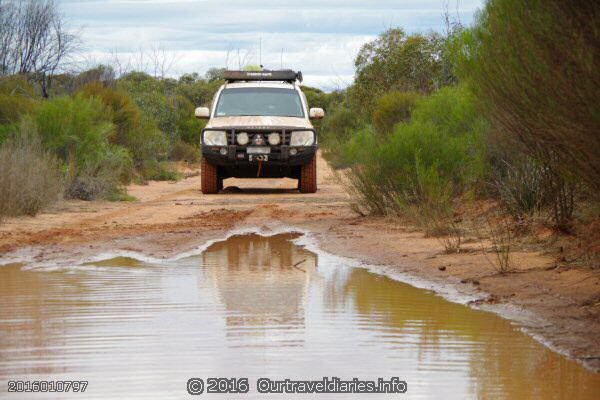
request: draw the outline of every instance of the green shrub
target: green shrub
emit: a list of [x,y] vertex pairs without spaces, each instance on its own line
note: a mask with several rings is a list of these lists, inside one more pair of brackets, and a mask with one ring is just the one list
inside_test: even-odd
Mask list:
[[87,161],[101,158],[108,145],[108,139],[114,130],[114,126],[110,120],[110,117],[100,100],[93,98],[88,99],[78,96],[73,98],[64,96],[44,102],[40,107],[36,119],[40,135],[45,146],[56,154],[67,164],[70,176],[76,176],[77,172]]
[[140,165],[144,160],[155,159],[165,159],[169,151],[169,143],[164,133],[160,131],[152,117],[144,114],[127,93],[122,90],[106,87],[97,82],[84,86],[80,93],[87,98],[99,98],[110,112],[109,116],[115,127],[113,133],[108,137],[110,144],[117,144],[129,149],[136,167]]
[[16,126],[23,116],[33,113],[38,105],[38,100],[33,87],[24,77],[19,76],[0,77],[0,143],[14,131]]
[[521,159],[515,159],[514,156],[512,161],[503,160],[503,167],[496,169],[497,176],[493,181],[494,187],[508,212],[514,217],[519,219],[536,212],[540,212],[545,202],[545,172],[543,167],[540,163],[533,159],[528,157],[521,157]]
[[345,104],[341,104],[334,109],[323,121],[319,133],[319,141],[324,149],[324,155],[335,168],[347,167],[348,163],[344,160],[347,158],[340,149],[352,138],[354,133],[361,128],[363,124],[358,118],[356,114],[351,111]]
[[111,111],[111,119],[115,127],[114,135],[109,138],[111,143],[126,146],[130,144],[129,137],[132,131],[139,129],[141,118],[141,111],[126,93],[120,90],[104,86],[99,82],[93,82],[83,87],[80,92],[84,97],[89,98],[95,97],[101,100],[104,105]]
[[351,137],[355,130],[359,128],[361,124],[356,115],[349,108],[344,105],[340,105],[331,112],[323,122],[321,131],[322,135],[322,140],[329,141],[344,141]]
[[181,174],[177,172],[173,165],[167,162],[159,162],[155,160],[145,160],[141,166],[138,170],[143,180],[171,181],[175,181],[181,179]]
[[42,209],[60,199],[63,189],[63,181],[59,163],[53,155],[43,149],[41,142],[37,134],[35,124],[29,119],[24,119],[17,127],[12,136],[0,146],[0,219],[4,216],[35,215]]
[[170,94],[165,80],[158,80],[144,73],[136,72],[125,75],[118,82],[118,87],[128,93],[141,110],[147,122],[154,122],[158,128],[166,137],[170,143],[176,139],[177,135],[177,128],[178,116],[174,101],[170,98]]
[[81,95],[73,97],[59,97],[44,103],[40,106],[36,119],[43,143],[60,158],[64,161],[68,174],[67,196],[88,200],[105,197],[117,192],[123,191],[123,185],[131,181],[133,165],[132,159],[129,152],[123,147],[109,144],[109,139],[114,133],[114,126],[111,120],[111,115],[100,100],[94,97],[86,98]]
[[598,16],[600,12],[600,3],[591,1],[533,0],[489,0],[479,19],[478,25],[470,34],[466,33],[459,48],[463,76],[470,81],[480,103],[491,122],[505,133],[524,144],[528,155],[551,165],[555,171],[573,175],[593,188],[593,196],[600,198],[600,158],[597,153],[600,148],[598,94],[600,88],[598,32]]
[[403,92],[393,91],[384,95],[377,101],[373,115],[373,124],[377,132],[383,135],[391,134],[394,126],[400,122],[406,122],[410,120],[412,112],[419,97],[419,94],[414,92]]
[[175,143],[178,141],[182,141],[195,146],[199,145],[201,141],[201,132],[207,122],[195,118],[194,113],[195,107],[187,98],[181,95],[176,95],[170,99],[172,107],[177,117],[176,128],[176,136]]
[[342,160],[352,166],[349,178],[352,188],[366,212],[381,214],[402,214],[411,206],[424,210],[435,210],[436,215],[445,216],[450,214],[452,209],[451,198],[474,186],[485,171],[485,155],[483,139],[488,125],[478,115],[469,92],[465,87],[452,87],[443,89],[432,96],[419,100],[414,110],[412,120],[408,123],[397,125],[392,135],[382,141],[371,129],[365,129],[357,134],[341,148]]
[[186,161],[192,163],[200,161],[200,149],[196,146],[187,143],[182,141],[177,141],[172,147],[170,152],[169,159],[173,161]]
[[77,175],[70,180],[67,190],[67,195],[72,198],[76,198],[84,200],[109,199],[126,194],[124,183],[131,182],[132,172],[132,161],[130,156],[126,149],[118,146],[108,146],[105,151],[97,158],[88,158],[79,169]]

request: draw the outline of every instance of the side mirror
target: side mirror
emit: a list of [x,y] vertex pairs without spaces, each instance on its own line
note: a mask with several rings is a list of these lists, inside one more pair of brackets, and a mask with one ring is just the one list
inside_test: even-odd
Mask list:
[[309,118],[312,119],[322,119],[325,115],[325,113],[323,109],[321,108],[311,108],[309,111]]
[[199,107],[195,109],[195,117],[201,119],[209,119],[210,117],[210,111],[208,107]]

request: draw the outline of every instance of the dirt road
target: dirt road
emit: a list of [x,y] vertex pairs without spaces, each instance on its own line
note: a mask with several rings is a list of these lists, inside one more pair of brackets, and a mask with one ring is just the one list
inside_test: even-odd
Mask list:
[[555,348],[568,354],[595,370],[600,370],[600,283],[596,274],[586,268],[568,269],[554,268],[554,260],[550,256],[524,252],[515,254],[517,272],[501,275],[497,273],[476,242],[468,243],[460,254],[446,255],[442,243],[434,238],[427,238],[418,230],[381,218],[361,217],[352,212],[349,198],[324,160],[319,158],[319,191],[315,194],[298,194],[295,180],[249,180],[227,179],[223,194],[206,196],[199,193],[200,177],[195,176],[176,182],[152,182],[146,186],[132,185],[127,190],[139,201],[121,203],[68,201],[36,217],[25,217],[6,220],[0,227],[0,264],[26,259],[39,262],[80,258],[102,252],[135,251],[154,256],[166,256],[192,249],[207,240],[222,237],[229,230],[255,227],[265,230],[292,227],[312,232],[324,250],[379,265],[386,272],[470,304],[497,312],[520,322],[529,332]]

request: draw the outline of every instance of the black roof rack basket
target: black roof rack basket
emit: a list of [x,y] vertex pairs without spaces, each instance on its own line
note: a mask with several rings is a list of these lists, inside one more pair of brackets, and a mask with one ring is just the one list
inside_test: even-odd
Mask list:
[[293,83],[297,80],[302,83],[302,73],[291,70],[273,70],[251,71],[247,71],[225,70],[222,77],[228,82],[245,81],[280,81]]

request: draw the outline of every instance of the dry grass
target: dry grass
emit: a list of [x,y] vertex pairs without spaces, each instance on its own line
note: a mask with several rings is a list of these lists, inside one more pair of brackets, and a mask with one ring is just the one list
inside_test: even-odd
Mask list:
[[35,133],[33,124],[25,121],[20,126],[20,134],[14,138],[8,140],[0,146],[0,218],[6,216],[35,215],[43,208],[60,199],[63,192],[63,180],[57,160],[43,149],[39,139]]

